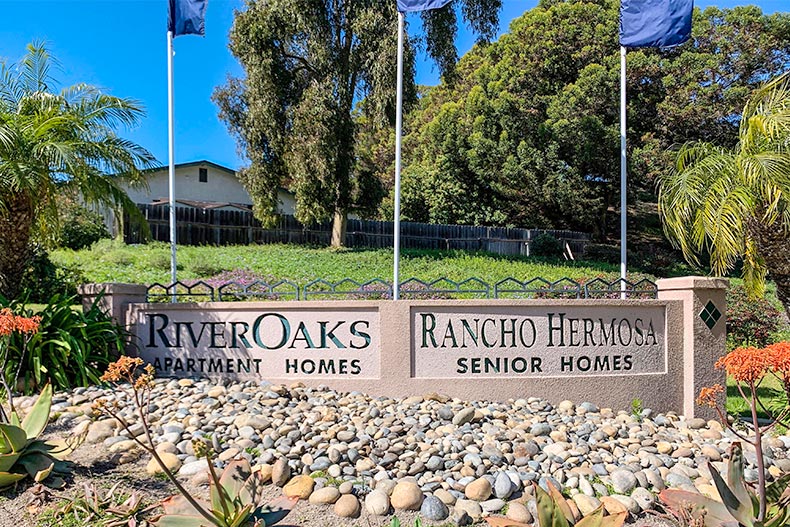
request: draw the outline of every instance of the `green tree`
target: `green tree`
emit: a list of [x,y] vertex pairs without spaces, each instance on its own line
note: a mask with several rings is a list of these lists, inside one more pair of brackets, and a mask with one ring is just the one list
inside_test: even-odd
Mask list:
[[[371,129],[389,125],[394,115],[397,20],[395,0],[248,0],[245,11],[237,12],[230,38],[230,49],[245,69],[245,79],[231,78],[213,94],[221,115],[251,163],[240,172],[240,178],[254,200],[255,215],[265,223],[273,222],[277,207],[277,187],[287,184],[296,194],[296,217],[305,224],[333,220],[332,246],[342,245],[348,211],[370,208],[373,170],[360,165],[356,149],[360,116],[365,116],[365,126]],[[455,6],[481,39],[489,39],[496,29],[501,0],[456,0],[444,8],[421,13],[426,49],[448,79],[453,77],[457,54],[454,44],[457,23]],[[414,37],[406,40],[405,73],[405,100],[414,101]]]
[[[617,233],[616,207],[619,197],[619,91],[618,0],[545,0],[512,22],[508,33],[489,46],[476,46],[460,60],[454,81],[430,89],[407,117],[404,158],[404,215],[410,219],[537,227],[570,228],[594,232],[601,240]],[[655,202],[655,180],[668,171],[667,148],[690,141],[706,141],[733,147],[738,138],[738,116],[752,90],[766,78],[782,73],[790,63],[790,15],[783,12],[765,16],[757,6],[724,9],[710,8],[694,11],[692,40],[672,50],[629,50],[628,57],[629,200],[633,203],[638,195]],[[378,176],[386,182],[387,165]]]
[[763,296],[766,276],[776,282],[778,297],[790,316],[790,197],[790,78],[785,73],[754,92],[742,112],[737,143],[732,149],[705,142],[688,143],[679,149],[673,171],[659,180],[659,203],[667,234],[682,250],[687,259],[697,262],[700,254],[708,254],[714,274],[723,275],[732,270],[742,259],[745,285],[752,296]]
[[43,44],[28,45],[28,52],[16,65],[0,61],[0,294],[10,298],[16,297],[24,270],[30,257],[31,237],[53,238],[58,229],[58,194],[68,189],[78,190],[86,203],[124,208],[132,212],[137,210],[111,174],[123,175],[133,181],[143,181],[139,167],[153,166],[154,158],[147,150],[116,135],[116,127],[135,125],[144,113],[136,101],[110,96],[89,85],[79,84],[54,92],[50,68],[53,62]]

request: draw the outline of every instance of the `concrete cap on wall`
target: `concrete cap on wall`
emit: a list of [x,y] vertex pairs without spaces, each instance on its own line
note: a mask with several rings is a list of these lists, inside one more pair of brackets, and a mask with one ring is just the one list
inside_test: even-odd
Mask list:
[[699,289],[726,289],[729,283],[729,279],[717,277],[691,276],[671,278],[658,279],[656,283],[659,291]]

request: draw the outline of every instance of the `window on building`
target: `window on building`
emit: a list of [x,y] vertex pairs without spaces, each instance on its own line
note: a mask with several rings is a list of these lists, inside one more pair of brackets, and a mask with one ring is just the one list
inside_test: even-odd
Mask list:
[[199,182],[203,182],[204,183],[208,181],[208,173],[207,168],[199,168]]

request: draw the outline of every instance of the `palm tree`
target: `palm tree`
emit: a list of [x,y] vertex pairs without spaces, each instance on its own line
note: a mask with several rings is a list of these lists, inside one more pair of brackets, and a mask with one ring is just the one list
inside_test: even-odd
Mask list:
[[688,260],[698,264],[700,254],[709,254],[713,274],[721,276],[732,270],[742,260],[745,285],[751,296],[763,296],[766,276],[775,282],[779,299],[790,317],[790,74],[786,73],[766,83],[754,92],[742,112],[737,146],[730,149],[706,143],[685,144],[678,152],[675,170],[659,181],[659,208],[668,237],[681,249]]
[[143,182],[141,169],[153,166],[155,160],[152,154],[140,146],[115,135],[119,126],[132,127],[145,114],[140,104],[133,100],[110,96],[89,85],[79,84],[54,92],[50,69],[54,62],[43,44],[30,44],[26,55],[16,64],[0,63],[0,294],[13,299],[19,292],[19,284],[30,255],[31,238],[57,231],[57,194],[68,191],[77,191],[88,205],[107,206],[134,212],[136,208],[112,175],[121,175],[133,182]]

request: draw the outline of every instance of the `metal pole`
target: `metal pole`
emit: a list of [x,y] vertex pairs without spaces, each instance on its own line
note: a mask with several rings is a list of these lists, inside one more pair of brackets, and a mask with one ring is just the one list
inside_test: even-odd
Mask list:
[[400,254],[400,211],[401,203],[400,199],[401,187],[401,154],[403,99],[403,59],[404,37],[404,16],[403,12],[398,12],[398,45],[397,68],[396,109],[395,142],[395,186],[394,209],[394,259],[393,282],[393,300],[399,300],[400,272],[399,266]]
[[[168,30],[167,36],[168,80],[168,138],[169,160],[169,212],[171,255],[171,278],[173,285],[177,280],[176,245],[176,220],[175,197],[175,175],[174,152],[174,98],[173,51],[173,34]],[[173,302],[177,301],[175,288],[174,288],[172,300]]]
[[626,235],[627,225],[627,187],[626,183],[627,179],[626,136],[626,48],[621,45],[620,50],[620,165],[620,188],[621,200],[620,204],[621,248],[620,276],[621,280],[621,298],[626,299],[627,253]]

